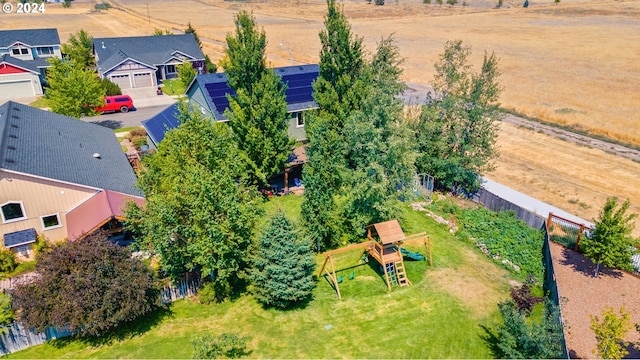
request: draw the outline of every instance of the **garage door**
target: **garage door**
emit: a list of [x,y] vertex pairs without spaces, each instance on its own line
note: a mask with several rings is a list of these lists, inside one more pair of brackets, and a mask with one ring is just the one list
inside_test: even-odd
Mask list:
[[35,96],[34,90],[30,80],[26,80],[7,82],[0,82],[0,99],[14,99],[31,97]]
[[132,88],[129,74],[126,74],[122,75],[114,75],[110,76],[110,80],[114,83],[120,86],[121,89],[127,89]]
[[134,87],[146,87],[155,86],[152,82],[152,74],[150,73],[138,73],[134,74]]

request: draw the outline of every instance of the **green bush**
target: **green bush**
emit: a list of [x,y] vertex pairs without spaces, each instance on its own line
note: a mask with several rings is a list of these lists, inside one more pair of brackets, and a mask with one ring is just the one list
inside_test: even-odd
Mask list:
[[146,137],[147,135],[147,133],[145,129],[143,128],[136,128],[130,130],[128,135],[127,136],[128,139],[131,139],[135,137]]
[[201,304],[209,305],[210,304],[217,302],[217,300],[215,292],[214,283],[212,282],[206,282],[198,291],[198,299]]
[[537,279],[543,279],[544,269],[541,258],[544,235],[540,231],[532,229],[523,222],[516,218],[514,211],[505,211],[495,212],[482,208],[461,210],[458,215],[460,229],[457,235],[463,239],[473,239],[477,245],[490,257],[510,270],[518,270],[512,264],[516,265],[524,275],[531,274]]
[[146,137],[136,137],[132,140],[134,147],[138,150],[140,150],[142,146],[147,145],[147,141]]
[[110,80],[106,78],[104,78],[99,81],[101,81],[101,85],[104,89],[107,97],[108,96],[121,95],[122,93],[121,89],[118,84],[114,83]]
[[0,253],[0,275],[4,277],[8,274],[13,272],[17,266],[16,258],[14,253],[9,250],[2,250]]
[[457,4],[458,1],[456,0],[447,0],[447,4],[452,5],[452,6],[456,4]]
[[227,358],[239,358],[249,354],[246,349],[246,337],[240,337],[234,333],[222,333],[219,337],[209,333],[206,333],[202,336],[196,338],[193,342],[194,352],[192,358],[195,359],[216,359],[224,357]]

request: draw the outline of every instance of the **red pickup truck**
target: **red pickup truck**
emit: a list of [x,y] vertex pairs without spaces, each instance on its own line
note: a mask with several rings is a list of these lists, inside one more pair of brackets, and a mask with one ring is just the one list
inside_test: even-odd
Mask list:
[[114,96],[105,96],[105,106],[96,107],[95,110],[99,112],[114,112],[119,111],[125,113],[133,108],[133,102],[130,96],[126,95],[118,95]]

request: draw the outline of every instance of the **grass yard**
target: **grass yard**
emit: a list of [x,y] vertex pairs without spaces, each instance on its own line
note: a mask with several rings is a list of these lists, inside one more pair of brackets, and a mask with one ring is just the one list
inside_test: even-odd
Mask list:
[[[508,296],[510,273],[492,263],[470,244],[456,240],[444,225],[437,224],[423,214],[407,207],[402,224],[406,234],[424,231],[431,235],[435,266],[429,267],[427,262],[406,262],[408,276],[413,285],[388,292],[374,260],[358,266],[358,251],[339,254],[335,258],[337,267],[350,268],[343,270],[344,280],[340,285],[343,300],[339,301],[329,282],[320,276],[312,299],[306,307],[287,311],[264,309],[249,295],[214,305],[202,305],[191,299],[174,302],[167,310],[159,310],[120,332],[94,341],[87,340],[61,339],[12,354],[8,358],[190,358],[192,354],[192,340],[207,331],[218,335],[225,331],[247,336],[252,358],[494,358],[488,328],[498,321],[497,303]],[[293,219],[298,219],[301,196],[272,197],[265,207],[268,215],[280,206]],[[410,249],[424,253],[424,249],[415,246]],[[351,272],[355,273],[354,279],[347,279]],[[318,255],[318,264],[325,260]]]
[[165,85],[162,87],[162,91],[166,94],[170,96],[175,95],[182,95],[185,93],[186,89],[183,83],[178,79],[171,79],[167,80],[163,80],[162,83]]

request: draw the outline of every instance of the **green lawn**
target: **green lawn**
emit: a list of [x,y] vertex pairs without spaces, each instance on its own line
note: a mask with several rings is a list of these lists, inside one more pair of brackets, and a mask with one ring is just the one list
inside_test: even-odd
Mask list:
[[186,89],[182,82],[178,79],[171,79],[167,80],[162,81],[164,85],[162,88],[163,92],[168,95],[181,95],[185,93]]
[[38,98],[38,99],[28,105],[30,106],[38,108],[48,108],[49,106],[47,100],[42,96]]
[[[191,358],[192,340],[207,330],[215,334],[234,332],[247,337],[251,358],[493,358],[488,331],[498,320],[497,302],[508,296],[510,274],[493,263],[470,244],[456,240],[443,225],[437,224],[422,213],[412,211],[407,206],[402,223],[406,235],[425,230],[433,241],[434,267],[429,267],[427,262],[406,262],[407,274],[413,285],[388,292],[374,260],[367,264],[358,264],[358,251],[339,254],[334,259],[345,279],[340,285],[343,300],[339,301],[329,282],[323,277],[319,278],[312,300],[304,307],[288,311],[264,309],[249,295],[219,304],[206,306],[189,299],[175,302],[166,310],[160,310],[108,338],[95,341],[62,339],[9,355],[10,358]],[[266,207],[266,212],[271,213],[279,207],[284,208],[289,216],[295,219],[299,217],[300,196],[273,197]],[[424,252],[424,248],[413,246],[412,250]],[[355,279],[347,279],[351,272],[355,273]],[[318,255],[318,264],[325,260]]]

